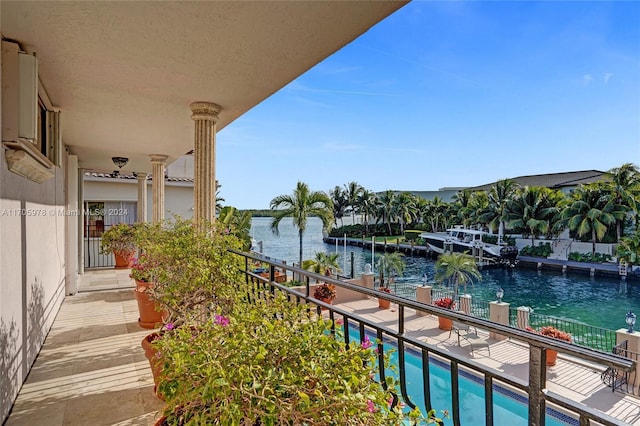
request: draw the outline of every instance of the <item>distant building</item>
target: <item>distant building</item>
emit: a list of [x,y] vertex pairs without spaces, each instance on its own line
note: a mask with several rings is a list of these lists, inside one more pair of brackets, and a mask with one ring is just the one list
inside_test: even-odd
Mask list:
[[[533,175],[529,175],[509,178],[517,183],[520,187],[530,186],[540,186],[562,191],[563,193],[568,194],[578,186],[608,180],[606,172],[595,170],[580,171]],[[452,202],[454,197],[458,192],[466,189],[472,191],[488,191],[497,182],[491,182],[483,185],[472,187],[445,187],[435,191],[407,191],[393,190],[392,192],[396,193],[407,192],[427,200],[433,200],[436,196],[445,202]]]
[[[570,193],[571,191],[579,186],[597,182],[599,181],[608,180],[606,173],[598,170],[580,171],[556,173],[536,175],[531,175],[509,178],[522,187],[528,186],[530,187],[534,186],[545,187],[556,190],[559,190],[566,194]],[[493,182],[484,185],[468,188],[469,190],[474,191],[482,190],[487,191],[497,182]]]

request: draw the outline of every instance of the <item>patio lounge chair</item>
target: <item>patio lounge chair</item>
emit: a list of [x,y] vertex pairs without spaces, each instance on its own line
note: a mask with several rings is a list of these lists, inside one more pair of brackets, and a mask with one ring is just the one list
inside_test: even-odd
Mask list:
[[462,339],[469,343],[471,350],[471,354],[475,357],[474,349],[484,347],[488,350],[489,357],[491,356],[490,351],[490,347],[488,341],[483,337],[479,336],[476,327],[461,323],[453,320],[453,329],[450,331],[449,338],[454,331],[456,333],[458,342],[458,346],[462,346],[461,343],[461,339]]

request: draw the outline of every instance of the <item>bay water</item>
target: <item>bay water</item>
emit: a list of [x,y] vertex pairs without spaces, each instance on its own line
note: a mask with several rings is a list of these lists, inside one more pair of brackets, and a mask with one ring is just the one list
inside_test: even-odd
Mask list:
[[[514,268],[488,268],[481,271],[482,279],[466,288],[466,292],[471,294],[474,300],[493,301],[498,287],[504,290],[503,300],[513,307],[530,306],[536,313],[570,319],[591,325],[614,330],[625,327],[625,316],[628,311],[640,312],[640,283],[612,277],[591,277],[587,274],[573,273],[564,274],[559,271],[542,271],[518,266]],[[299,242],[298,229],[294,227],[291,218],[284,218],[279,226],[279,235],[275,235],[270,228],[272,219],[268,217],[254,217],[252,221],[251,233],[253,238],[262,243],[262,254],[291,264],[299,262]],[[311,217],[303,236],[303,260],[314,258],[317,252],[338,253],[340,264],[345,274],[350,274],[352,268],[351,257],[353,252],[353,270],[355,276],[361,276],[366,263],[372,264],[372,251],[360,247],[328,244],[323,243],[322,224],[319,218]],[[395,281],[409,285],[422,286],[425,274],[430,282],[435,274],[435,261],[421,257],[404,256],[405,272]]]

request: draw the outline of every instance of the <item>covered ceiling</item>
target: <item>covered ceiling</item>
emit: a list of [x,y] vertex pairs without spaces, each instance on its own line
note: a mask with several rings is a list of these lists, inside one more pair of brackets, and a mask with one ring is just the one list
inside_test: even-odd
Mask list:
[[80,167],[97,170],[113,170],[112,156],[124,156],[131,159],[122,171],[151,171],[149,154],[166,154],[173,160],[193,148],[193,125],[189,104],[195,101],[214,102],[222,106],[218,131],[300,75],[365,32],[372,26],[404,5],[404,1],[45,1],[4,1],[0,3],[1,31],[4,38],[18,42],[23,49],[38,56],[40,78],[53,104],[61,109],[62,135],[64,143],[79,157]]

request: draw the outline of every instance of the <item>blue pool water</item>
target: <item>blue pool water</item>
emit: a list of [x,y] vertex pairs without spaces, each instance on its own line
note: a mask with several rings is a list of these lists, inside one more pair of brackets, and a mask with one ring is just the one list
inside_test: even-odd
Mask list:
[[[484,383],[481,379],[464,371],[459,371],[459,408],[461,425],[473,426],[485,423]],[[528,401],[526,397],[502,386],[494,384],[493,401],[493,408],[494,424],[498,425],[519,426],[528,426]],[[443,409],[452,414],[450,370],[448,364],[430,356],[429,364],[431,405],[436,411],[438,416],[442,416]],[[426,413],[422,379],[422,359],[419,353],[408,348],[405,352],[405,366],[407,385],[407,393],[413,403],[419,407],[422,413]],[[558,426],[577,425],[578,421],[547,407],[546,426]],[[397,366],[399,362],[396,346],[385,341],[385,351],[392,350],[391,363]],[[349,327],[349,338],[353,341],[360,342],[360,330],[356,327]],[[389,369],[384,373],[398,378],[397,373]],[[444,419],[445,425],[453,425],[453,419]],[[369,339],[374,342],[375,336],[366,332]]]

